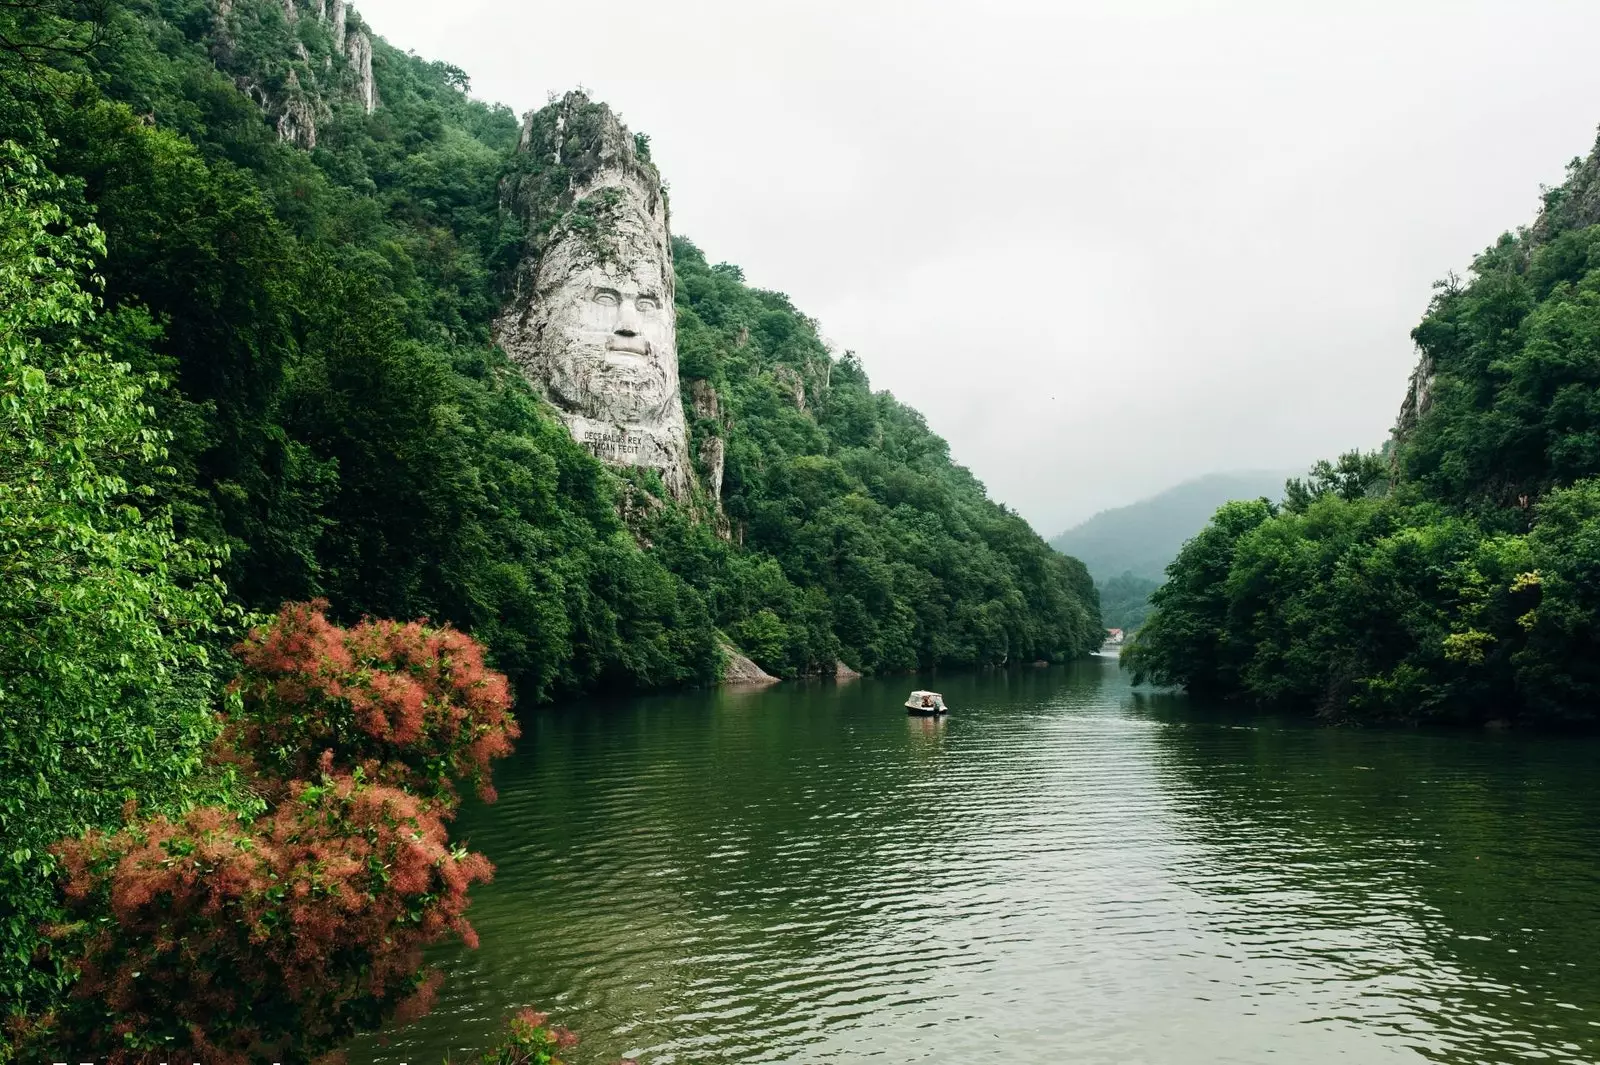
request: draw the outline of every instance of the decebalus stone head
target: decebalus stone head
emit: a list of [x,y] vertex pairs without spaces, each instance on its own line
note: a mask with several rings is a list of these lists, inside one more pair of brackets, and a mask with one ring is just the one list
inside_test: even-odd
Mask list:
[[656,469],[670,494],[687,501],[691,475],[679,389],[672,265],[667,206],[656,167],[638,153],[637,141],[609,108],[576,91],[524,118],[520,166],[508,190],[509,201],[523,214],[529,239],[519,266],[516,293],[497,325],[498,342],[560,413],[575,438],[608,464]]

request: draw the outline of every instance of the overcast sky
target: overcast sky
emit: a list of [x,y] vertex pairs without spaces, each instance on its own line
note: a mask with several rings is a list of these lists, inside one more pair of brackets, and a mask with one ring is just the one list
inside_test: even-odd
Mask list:
[[1426,307],[1432,282],[1535,213],[1540,183],[1557,184],[1570,157],[1588,153],[1600,115],[1600,3],[1555,0],[1203,3],[1121,0],[1093,3],[670,0],[546,3],[506,0],[359,0],[361,14],[394,45],[465,68],[477,95],[524,111],[581,84],[646,134],[672,194],[673,226],[715,260],[739,263],[752,283],[786,292],[839,350],[857,350],[874,382],[922,411],[964,464],[1047,537],[1090,515],[1209,471],[1296,466],[1386,437],[1414,358],[1408,333]]

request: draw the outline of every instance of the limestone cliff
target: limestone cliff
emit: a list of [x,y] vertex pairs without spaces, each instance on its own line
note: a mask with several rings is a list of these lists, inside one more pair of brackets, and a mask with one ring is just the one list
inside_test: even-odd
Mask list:
[[345,45],[345,53],[354,83],[354,90],[366,113],[371,115],[379,105],[373,73],[373,48],[370,36],[363,30],[349,35]]
[[[1407,439],[1431,407],[1431,400],[1435,379],[1435,369],[1432,359],[1425,353],[1421,353],[1411,374],[1403,401],[1392,432],[1395,444],[1399,445]],[[1394,461],[1398,462],[1398,451],[1394,451]]]
[[1522,234],[1524,245],[1529,253],[1564,231],[1585,228],[1600,223],[1600,137],[1585,159],[1575,158],[1568,164],[1566,178],[1561,185],[1544,191],[1541,212],[1531,227]]
[[675,289],[666,201],[660,177],[645,148],[609,108],[574,92],[525,117],[516,172],[505,184],[505,201],[523,217],[528,235],[509,304],[494,326],[497,342],[558,411],[573,437],[608,465],[654,471],[668,494],[683,503],[692,499],[692,474],[678,372]]
[[[319,126],[327,121],[341,101],[354,100],[370,115],[380,104],[374,73],[374,38],[342,0],[215,0],[208,43],[213,60],[255,102],[282,141],[308,150],[317,146]],[[319,30],[301,29],[305,23],[315,24]],[[277,47],[263,47],[270,40]]]

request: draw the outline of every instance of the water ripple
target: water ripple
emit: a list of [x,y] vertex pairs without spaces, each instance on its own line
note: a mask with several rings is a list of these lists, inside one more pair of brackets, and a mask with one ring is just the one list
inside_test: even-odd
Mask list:
[[1595,745],[1503,737],[1318,731],[1274,720],[1225,718],[1170,697],[1137,696],[1104,664],[940,681],[956,712],[946,723],[897,713],[903,683],[803,686],[570,707],[530,716],[520,754],[500,772],[500,803],[464,811],[457,829],[498,864],[497,880],[474,893],[481,949],[442,948],[434,959],[448,974],[437,1010],[418,1024],[351,1048],[354,1062],[428,1062],[481,1049],[513,1007],[536,1003],[585,1036],[575,1063],[639,1056],[648,1065],[748,1062],[1022,1060],[1042,1052],[1077,1062],[1600,1061],[1600,818]]

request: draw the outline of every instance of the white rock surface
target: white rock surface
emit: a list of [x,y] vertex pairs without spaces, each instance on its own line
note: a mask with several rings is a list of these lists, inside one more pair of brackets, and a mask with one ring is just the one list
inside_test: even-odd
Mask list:
[[779,679],[765,672],[762,668],[732,645],[724,642],[720,644],[724,657],[724,665],[721,681],[726,684],[746,685],[778,683]]
[[527,116],[521,148],[553,164],[566,160],[575,184],[550,202],[521,202],[532,238],[519,267],[516,295],[496,325],[497,342],[560,412],[573,437],[608,465],[657,470],[668,493],[683,502],[690,498],[691,470],[679,384],[675,331],[674,286],[666,203],[655,167],[637,156],[634,139],[610,110],[591,103],[580,93],[570,93],[550,110]]
[[373,47],[369,35],[362,30],[348,36],[346,54],[355,77],[357,94],[362,103],[367,114],[372,114],[376,109],[378,101],[373,73]]
[[345,53],[347,16],[345,0],[332,0],[329,11],[330,29],[333,36],[334,52],[341,54]]
[[276,125],[280,140],[305,149],[315,148],[317,139],[316,108],[312,99],[303,89],[296,73],[291,69],[286,80],[284,101]]
[[706,484],[707,493],[720,513],[722,488],[725,469],[725,443],[720,437],[708,436],[701,443],[699,450],[702,467],[707,479]]

